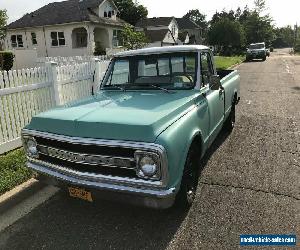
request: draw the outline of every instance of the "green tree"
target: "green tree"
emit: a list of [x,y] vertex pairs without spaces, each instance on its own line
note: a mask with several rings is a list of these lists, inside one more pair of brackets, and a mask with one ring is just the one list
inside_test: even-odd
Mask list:
[[133,0],[114,0],[115,3],[119,10],[119,12],[118,16],[125,21],[134,26],[139,20],[147,17],[148,13],[148,11],[146,7],[142,5],[141,5],[137,2],[133,2]]
[[127,49],[136,49],[141,48],[147,44],[147,37],[146,37],[144,32],[136,32],[131,26],[127,25],[126,25],[124,29],[122,31],[120,35],[120,39],[122,40],[123,44],[123,46]]
[[206,20],[206,15],[201,13],[198,9],[191,9],[193,10],[189,10],[183,17],[183,18],[187,18],[191,20],[197,24],[203,31],[206,30],[207,30],[208,24],[208,22]]
[[272,20],[268,15],[262,16],[261,16],[255,11],[251,11],[243,24],[246,35],[247,43],[250,44],[250,43],[265,42],[267,46],[270,46],[275,37],[274,31],[273,30],[274,28],[272,24]]
[[217,22],[212,24],[209,30],[208,35],[209,43],[212,45],[216,45],[223,48],[222,49],[222,50],[224,54],[229,55],[235,50],[239,51],[245,44],[245,36],[244,31],[242,26],[238,21],[230,20],[229,18],[225,17],[224,18],[220,18]]
[[276,37],[272,44],[273,46],[277,48],[288,47],[292,47],[294,43],[294,31],[292,27],[290,26],[285,26],[287,27],[277,28],[274,30],[275,34],[275,38]]
[[5,27],[7,23],[8,17],[7,15],[7,11],[5,9],[3,10],[0,9],[0,40],[2,40],[5,36]]

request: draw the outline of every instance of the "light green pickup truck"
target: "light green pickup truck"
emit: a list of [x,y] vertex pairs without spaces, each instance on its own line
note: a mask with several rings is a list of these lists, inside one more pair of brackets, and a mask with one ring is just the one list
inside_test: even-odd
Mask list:
[[62,186],[71,196],[91,201],[101,198],[127,202],[155,208],[168,208],[176,202],[186,207],[190,206],[194,200],[198,179],[198,171],[201,166],[201,159],[222,128],[231,130],[235,122],[235,106],[240,98],[239,85],[240,77],[235,70],[216,71],[211,50],[204,46],[193,45],[143,49],[118,53],[112,60],[102,81],[100,89],[88,98],[36,115],[22,131],[23,144],[28,156],[28,167],[39,173],[39,179],[53,185]]

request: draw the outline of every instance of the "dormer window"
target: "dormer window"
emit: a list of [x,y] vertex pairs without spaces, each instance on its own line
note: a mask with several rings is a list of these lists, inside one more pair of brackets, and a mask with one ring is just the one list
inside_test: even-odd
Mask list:
[[115,14],[114,9],[112,12],[111,10],[111,15],[114,16]]
[[108,13],[108,18],[111,18],[112,14],[112,12],[110,10]]
[[106,10],[104,13],[104,17],[108,17]]

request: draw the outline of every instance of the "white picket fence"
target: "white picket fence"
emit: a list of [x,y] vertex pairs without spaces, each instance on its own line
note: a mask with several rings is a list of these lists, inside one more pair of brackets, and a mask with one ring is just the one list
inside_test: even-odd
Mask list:
[[56,62],[48,62],[42,67],[27,69],[0,72],[0,154],[4,153],[21,146],[20,133],[22,128],[29,123],[32,117],[38,113],[59,105],[91,95],[92,86],[96,89],[99,85],[109,63],[109,61],[103,61],[96,60],[78,64],[58,66]]
[[85,55],[87,56],[81,56],[63,57],[60,56],[56,57],[43,57],[37,58],[37,66],[43,66],[45,63],[50,62],[55,62],[60,66],[65,65],[78,64],[86,62],[90,62],[95,59],[97,59],[101,61],[104,61],[109,59],[108,56],[105,55],[101,56],[89,56]]

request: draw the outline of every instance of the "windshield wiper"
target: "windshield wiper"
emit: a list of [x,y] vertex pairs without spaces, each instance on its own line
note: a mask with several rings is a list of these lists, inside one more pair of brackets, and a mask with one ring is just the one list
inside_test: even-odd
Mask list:
[[111,88],[109,87],[117,88],[125,92],[126,90],[126,89],[125,85],[121,85],[125,87],[121,87],[120,84],[113,84],[111,85],[107,85],[103,87],[106,88]]
[[167,93],[173,93],[171,91],[165,88],[158,86],[160,85],[153,84],[149,84],[149,86],[162,90]]

